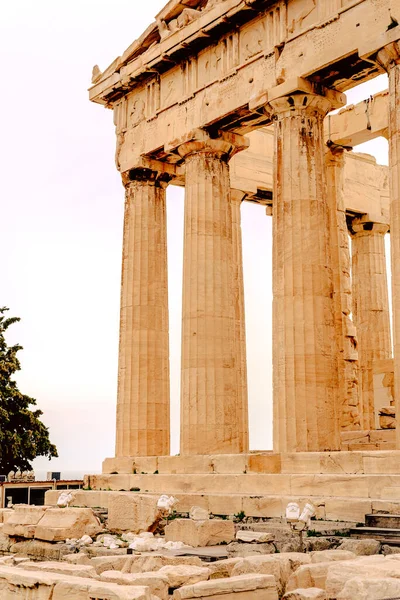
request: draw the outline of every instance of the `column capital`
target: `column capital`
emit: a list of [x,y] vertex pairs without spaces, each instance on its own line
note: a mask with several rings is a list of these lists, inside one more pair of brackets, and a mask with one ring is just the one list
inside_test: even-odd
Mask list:
[[242,190],[231,188],[231,201],[236,203],[236,202],[240,204],[243,202],[247,195],[247,193],[242,191]]
[[352,237],[366,236],[374,234],[379,234],[384,235],[389,232],[390,226],[388,220],[381,216],[375,216],[366,214],[361,217],[354,218],[351,222],[351,226],[350,233]]
[[248,138],[240,135],[228,132],[219,132],[213,137],[204,130],[199,129],[194,131],[188,140],[182,142],[178,147],[178,152],[182,159],[186,159],[191,155],[201,153],[209,154],[228,162],[236,153],[249,147],[249,143]]
[[148,185],[154,185],[158,187],[166,187],[172,179],[180,178],[183,177],[183,169],[176,165],[142,156],[132,168],[122,173],[121,174],[123,184],[125,187],[134,182],[146,183]]
[[330,102],[326,97],[299,92],[277,98],[268,102],[272,114],[276,117],[287,116],[294,113],[294,112],[310,114],[315,113],[324,117],[333,108]]
[[365,44],[359,48],[359,54],[360,58],[379,65],[384,70],[388,72],[392,67],[400,64],[400,27],[399,25],[390,29],[380,36],[371,42],[370,40]]

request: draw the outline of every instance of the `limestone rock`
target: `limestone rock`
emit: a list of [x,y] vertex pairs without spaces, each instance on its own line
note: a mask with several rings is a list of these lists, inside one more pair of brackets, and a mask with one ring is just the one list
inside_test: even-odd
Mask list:
[[48,508],[45,506],[16,505],[15,509],[11,512],[14,514],[9,515],[3,526],[2,533],[11,536],[15,536],[27,538],[32,538],[34,537],[37,525],[44,515]]
[[93,513],[92,509],[86,508],[49,508],[44,514],[36,528],[35,535],[35,539],[54,542],[59,541],[64,541],[67,539],[79,539],[85,534],[93,536],[100,532],[102,529],[100,522]]
[[185,585],[194,584],[209,579],[211,572],[208,568],[186,565],[166,565],[157,572],[168,578],[169,586],[171,588],[177,588]]
[[90,598],[109,598],[115,600],[153,600],[148,587],[134,586],[125,586],[84,578],[39,571],[27,571],[21,568],[0,566],[0,598],[32,598],[32,600],[48,600],[52,598],[56,600],[86,600]]
[[90,565],[92,564],[91,560],[86,553],[82,553],[78,553],[68,554],[62,557],[62,561],[66,562],[70,564],[83,565]]
[[283,600],[327,600],[326,594],[324,590],[319,588],[308,588],[304,589],[300,589],[294,590],[289,592],[283,596]]
[[273,575],[275,579],[276,584],[279,595],[283,593],[291,573],[291,565],[289,559],[285,556],[281,557],[280,553],[275,555],[263,556],[252,556],[243,559],[235,565],[232,571],[232,577],[243,575],[247,575],[252,573],[266,575]]
[[[292,591],[296,589],[310,588],[314,587],[316,588],[325,589],[329,568],[333,565],[337,565],[339,570],[345,563],[350,564],[345,561],[338,561],[334,562],[330,561],[324,562],[317,562],[303,565],[296,570],[289,578],[286,589],[288,591]],[[354,564],[352,563],[352,569],[354,570]]]
[[347,582],[337,597],[337,600],[376,600],[394,598],[400,597],[400,581],[399,579],[380,577],[374,577],[372,578],[356,576]]
[[271,533],[262,532],[247,530],[239,530],[236,534],[236,540],[243,542],[250,543],[254,542],[255,543],[263,543],[272,541],[274,539],[274,535]]
[[212,545],[217,545],[223,543],[228,543],[235,537],[235,531],[233,522],[229,520],[225,520],[215,519],[203,521],[195,521],[187,519],[176,519],[165,527],[165,537],[166,541],[180,541],[190,546],[197,547]]
[[399,554],[400,554],[400,546],[391,546],[383,544],[382,547],[382,554],[386,555]]
[[276,551],[276,547],[271,543],[250,543],[236,542],[232,542],[227,545],[227,549],[228,557],[245,557],[255,555],[261,555],[274,554]]
[[210,519],[209,518],[209,512],[205,509],[198,506],[193,506],[190,510],[189,515],[190,519],[197,521],[206,520]]
[[3,508],[5,509],[0,509],[0,524],[5,523],[10,517],[14,511],[11,509]]
[[65,555],[71,553],[71,547],[65,544],[58,544],[32,539],[34,540],[25,540],[18,542],[11,543],[9,546],[9,551],[16,554],[22,554],[36,560],[60,560]]
[[[174,592],[173,600],[185,600],[191,598],[204,598],[208,597],[223,598],[233,598],[235,593],[240,593],[239,599],[247,598],[250,600],[278,600],[278,596],[274,577],[266,575],[254,575],[248,576],[244,575],[225,579],[216,579],[182,587]],[[245,595],[246,591],[250,594]]]
[[72,564],[64,562],[29,562],[22,562],[22,568],[26,571],[42,571],[50,573],[55,573],[79,577],[92,578],[97,579],[98,577],[95,568],[89,565],[84,565]]
[[100,577],[102,581],[114,583],[121,585],[138,586],[148,586],[151,593],[163,600],[168,600],[169,582],[168,577],[161,574],[161,572],[146,572],[134,574],[125,574],[119,571],[112,570],[110,571],[104,571]]
[[157,571],[164,566],[171,565],[173,566],[178,565],[191,565],[200,567],[204,564],[199,557],[192,556],[188,557],[159,555],[155,554],[147,555],[139,555],[125,556],[125,563],[122,569],[122,573],[137,573],[153,571]]
[[232,576],[231,575],[234,567],[239,561],[240,563],[241,558],[228,558],[228,559],[216,561],[207,565],[211,573],[210,579],[218,579]]
[[112,531],[128,531],[137,534],[149,530],[158,518],[159,511],[157,507],[158,496],[140,496],[130,493],[121,492],[120,494],[113,494],[113,499],[108,508],[108,528]]
[[117,555],[113,556],[104,556],[94,557],[90,559],[90,564],[94,567],[96,571],[99,575],[106,571],[110,571],[114,570],[117,571],[121,571],[125,565],[128,559],[128,555]]
[[356,553],[346,550],[336,549],[331,550],[317,551],[311,553],[311,562],[314,563],[332,561],[351,560],[356,558]]
[[371,539],[355,539],[347,538],[342,541],[338,549],[352,552],[357,555],[371,555],[378,554],[382,545],[377,540]]

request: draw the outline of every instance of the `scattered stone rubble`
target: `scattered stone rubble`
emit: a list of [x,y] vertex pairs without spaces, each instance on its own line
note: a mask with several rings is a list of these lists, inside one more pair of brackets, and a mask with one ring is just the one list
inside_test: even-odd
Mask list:
[[[312,546],[306,545],[303,552],[280,552],[277,546],[282,535],[287,543],[289,531],[287,525],[274,521],[250,525],[236,524],[229,520],[210,518],[207,512],[195,506],[188,514],[194,518],[174,518],[165,528],[166,536],[155,535],[150,531],[117,533],[105,530],[91,509],[17,506],[14,510],[0,510],[0,600],[15,600],[28,598],[32,600],[73,598],[77,600],[189,600],[193,597],[213,600],[381,600],[400,595],[400,553],[384,555],[384,545],[375,540],[331,537],[331,549],[311,550]],[[205,563],[199,556],[210,556],[206,548],[219,541],[229,557],[228,548],[236,546],[236,556]],[[333,525],[314,522],[323,534]],[[167,539],[178,536],[182,532],[183,540]],[[336,525],[346,531],[346,525]]]

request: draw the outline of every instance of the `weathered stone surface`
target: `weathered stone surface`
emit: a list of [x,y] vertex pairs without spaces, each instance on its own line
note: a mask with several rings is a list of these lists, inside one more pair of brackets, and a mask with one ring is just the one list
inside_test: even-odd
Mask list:
[[207,567],[210,571],[210,579],[218,579],[227,577],[231,576],[233,568],[242,558],[228,558],[228,559],[216,561],[211,563],[207,564]]
[[165,537],[166,541],[180,541],[190,546],[199,547],[230,542],[235,536],[234,523],[229,520],[214,519],[205,521],[195,521],[187,519],[175,519],[165,527]]
[[122,570],[123,573],[135,573],[157,571],[165,566],[188,565],[202,567],[203,563],[199,557],[191,556],[187,557],[150,554],[145,554],[141,555],[132,555],[125,557],[126,561]]
[[92,578],[97,579],[98,577],[94,567],[90,565],[86,565],[70,564],[62,561],[56,562],[31,562],[23,562],[21,566],[25,571],[38,571],[78,577]]
[[255,555],[259,555],[272,554],[276,552],[276,546],[272,543],[252,543],[236,542],[232,542],[226,546],[227,552],[229,557],[245,557]]
[[316,551],[311,553],[311,562],[314,563],[333,561],[351,560],[356,558],[357,555],[353,552],[345,550],[335,549],[330,550]]
[[13,511],[13,514],[8,517],[2,528],[2,533],[7,535],[28,538],[32,538],[34,537],[37,525],[44,515],[48,508],[45,506],[38,506],[16,505],[16,507]]
[[305,589],[299,589],[291,591],[284,595],[283,598],[285,600],[328,600],[326,595],[325,590],[317,588],[307,588]]
[[396,598],[400,596],[400,580],[388,577],[381,577],[377,576],[372,578],[355,576],[345,584],[341,592],[337,595],[337,600],[386,600],[390,598]]
[[236,534],[236,540],[242,542],[253,543],[251,542],[259,543],[263,543],[272,541],[274,539],[274,535],[272,533],[255,531],[249,530],[239,530]]
[[360,559],[354,562],[350,561],[343,563],[331,563],[327,574],[325,587],[328,598],[336,598],[341,593],[347,582],[356,576],[366,578],[375,577],[400,579],[400,565],[397,559],[386,558],[382,557],[382,561],[378,559],[381,557],[367,557],[367,559]]
[[160,573],[162,572],[146,572],[134,574],[125,574],[119,571],[112,570],[110,571],[103,571],[100,577],[102,581],[116,583],[120,585],[139,586],[145,586],[149,587],[151,593],[163,600],[167,600],[168,597],[169,583],[168,577]]
[[115,556],[95,557],[88,559],[90,564],[94,567],[96,571],[99,575],[105,571],[110,571],[114,570],[117,571],[121,571],[125,565],[128,559],[128,555],[117,555]]
[[166,565],[157,572],[167,577],[170,588],[177,588],[186,585],[198,583],[198,582],[208,580],[212,572],[206,567],[199,567],[191,565]]
[[[289,578],[286,589],[288,591],[292,591],[296,589],[309,588],[315,587],[316,588],[325,589],[329,568],[333,565],[338,565],[338,569],[348,561],[330,561],[328,562],[318,562],[304,565],[298,568]],[[354,564],[352,568],[354,569]]]
[[[249,599],[278,600],[278,596],[275,583],[274,577],[257,575],[245,576],[232,577],[228,579],[212,580],[182,587],[174,592],[173,596],[174,600],[185,600],[191,598],[203,598],[207,597],[224,598],[237,598],[241,600]],[[249,596],[243,594],[246,592],[250,592]],[[257,591],[262,591],[262,594],[258,595]]]
[[158,514],[157,503],[159,496],[138,496],[133,493],[122,493],[114,495],[108,510],[108,526],[111,531],[129,531],[133,533],[139,533],[147,530],[154,524]]
[[29,557],[35,560],[60,560],[63,556],[71,553],[71,547],[66,544],[56,544],[49,542],[37,540],[24,540],[16,543],[12,537],[11,542],[8,547],[9,551],[16,554],[21,554]]
[[232,577],[243,575],[247,575],[251,573],[257,574],[270,575],[274,575],[278,593],[281,595],[284,591],[290,576],[292,568],[291,564],[287,556],[282,556],[279,554],[274,555],[264,556],[253,556],[243,559],[235,565],[232,571]]
[[209,519],[209,514],[208,510],[198,506],[195,506],[190,509],[189,516],[189,518],[196,521],[207,520]]
[[63,509],[49,508],[44,514],[37,526],[35,532],[35,538],[39,540],[48,541],[64,541],[67,539],[79,539],[84,535],[94,536],[102,531],[102,527],[99,521],[94,515],[92,510],[88,508],[61,508]]
[[0,597],[4,600],[12,600],[19,598],[23,599],[28,597],[32,600],[87,600],[101,598],[106,598],[114,600],[152,600],[150,592],[148,587],[125,586],[78,577],[38,571],[26,571],[21,568],[13,567],[0,567]]
[[0,524],[5,523],[11,516],[14,510],[5,508],[4,509],[0,509]]
[[349,551],[357,555],[371,555],[378,554],[380,550],[381,546],[380,542],[376,540],[372,539],[364,539],[360,540],[347,538],[342,541],[338,549],[343,550]]

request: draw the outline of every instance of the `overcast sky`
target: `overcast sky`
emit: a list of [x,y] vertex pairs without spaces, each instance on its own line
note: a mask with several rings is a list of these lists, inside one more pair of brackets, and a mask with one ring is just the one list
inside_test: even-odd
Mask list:
[[[18,377],[21,391],[37,398],[53,441],[58,446],[60,458],[49,463],[41,458],[34,463],[38,470],[84,471],[93,473],[100,470],[103,458],[114,455],[120,276],[124,193],[114,162],[115,138],[111,111],[89,102],[87,92],[94,63],[103,70],[139,36],[164,4],[164,0],[22,0],[0,1],[0,50],[2,89],[0,100],[1,145],[0,150],[0,253],[1,259],[0,304],[10,307],[11,313],[23,320],[10,330],[9,343],[20,342],[24,348],[20,355],[22,370]],[[261,207],[246,204],[242,211],[247,332],[251,449],[268,449],[272,448],[271,269],[271,220]],[[172,454],[179,453],[179,393],[181,292],[183,229],[183,190],[171,186],[168,190],[168,239],[170,287]],[[384,76],[348,92],[349,102],[356,102],[387,87]],[[387,164],[387,142],[378,140],[359,149],[375,155],[381,164]]]

